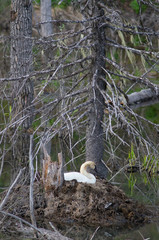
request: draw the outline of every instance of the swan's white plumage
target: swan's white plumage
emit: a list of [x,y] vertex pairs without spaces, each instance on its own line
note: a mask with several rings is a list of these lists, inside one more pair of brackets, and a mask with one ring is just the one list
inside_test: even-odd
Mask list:
[[96,179],[93,174],[91,174],[93,177],[91,179],[82,174],[78,172],[71,172],[67,173],[64,173],[64,177],[65,181],[77,180],[77,182],[90,183],[94,184],[96,181]]
[[94,184],[95,184],[96,180],[95,176],[92,174],[87,172],[87,168],[88,166],[93,169],[95,168],[95,163],[91,161],[88,161],[83,164],[82,164],[80,169],[80,173],[78,172],[72,172],[64,173],[64,180],[66,181],[77,180],[77,182],[89,183]]

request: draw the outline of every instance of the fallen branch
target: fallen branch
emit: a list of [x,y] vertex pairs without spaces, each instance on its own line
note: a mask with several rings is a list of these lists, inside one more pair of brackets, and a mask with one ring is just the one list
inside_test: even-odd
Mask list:
[[[43,239],[54,240],[73,240],[71,239],[66,237],[60,234],[57,230],[54,233],[53,231],[42,228],[38,228],[33,225],[27,221],[17,216],[10,213],[5,212],[0,210],[0,214],[1,213],[5,215],[13,218],[27,225],[32,228],[32,229],[37,231],[37,233],[38,233],[43,236]],[[27,228],[27,233],[31,233],[34,234],[34,233],[31,229]],[[18,232],[19,231],[21,230],[19,229],[23,226],[21,226],[18,230],[16,224],[15,226]]]
[[150,89],[146,89],[139,91],[141,92],[135,92],[131,94],[127,95],[128,99],[128,104],[130,108],[137,108],[139,107],[151,105],[156,103],[159,102],[159,89],[156,89],[157,94],[156,92],[151,89],[149,88]]

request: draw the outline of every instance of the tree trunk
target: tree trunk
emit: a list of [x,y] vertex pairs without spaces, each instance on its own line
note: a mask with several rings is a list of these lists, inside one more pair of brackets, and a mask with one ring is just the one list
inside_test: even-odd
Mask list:
[[51,35],[52,33],[53,35],[53,27],[51,22],[50,22],[52,19],[51,4],[51,0],[41,0],[41,23],[42,21],[41,28],[41,34],[43,37],[47,37]]
[[[32,10],[32,1],[28,0],[12,0],[11,9],[11,34],[10,32],[11,38],[11,67],[10,69],[11,77],[18,78],[22,76],[27,75],[32,71]],[[13,95],[12,93],[13,101],[13,114],[15,118],[15,121],[23,117],[23,121],[21,123],[22,128],[22,132],[18,140],[18,149],[14,149],[14,159],[17,158],[21,159],[22,166],[28,166],[29,150],[29,145],[30,139],[29,135],[26,131],[30,128],[33,120],[33,110],[32,103],[34,92],[33,85],[33,81],[27,77],[23,80],[18,81],[14,82],[13,87]],[[18,156],[17,150],[20,155]]]
[[97,16],[101,16],[101,19],[97,20],[93,23],[92,20],[92,35],[93,39],[92,41],[96,43],[95,47],[92,51],[92,55],[94,56],[94,61],[92,64],[92,75],[90,81],[90,91],[89,98],[93,101],[89,110],[89,122],[87,127],[86,138],[86,160],[88,161],[90,160],[96,163],[97,175],[102,178],[106,178],[107,174],[107,169],[105,165],[102,160],[103,156],[104,149],[103,140],[103,128],[102,124],[104,113],[104,99],[100,91],[106,91],[106,85],[102,78],[105,78],[105,74],[102,68],[105,68],[105,64],[103,60],[103,56],[105,56],[105,29],[99,27],[102,20],[102,16],[104,16],[104,12],[98,5],[98,1],[92,0],[88,2],[87,7],[86,6],[85,1],[82,1],[85,5],[83,13],[87,18],[89,18]]
[[[41,36],[44,37],[48,37],[52,35],[53,33],[53,25],[51,21],[52,19],[52,15],[51,0],[41,0],[40,3],[41,21]],[[46,65],[50,60],[50,54],[52,58],[52,48],[51,50],[49,46],[46,48],[45,46],[45,52],[42,52],[42,60]],[[48,154],[51,155],[51,139],[46,145],[45,143],[45,147],[46,149]],[[45,122],[47,117],[45,108],[43,114],[44,117],[41,118],[41,121],[42,123]],[[46,125],[46,126],[49,125],[46,121]],[[42,158],[41,159],[42,161]]]

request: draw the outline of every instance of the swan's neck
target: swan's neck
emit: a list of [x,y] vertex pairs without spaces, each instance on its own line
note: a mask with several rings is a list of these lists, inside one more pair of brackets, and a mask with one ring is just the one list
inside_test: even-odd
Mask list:
[[80,173],[87,177],[87,178],[91,179],[95,179],[95,176],[92,174],[87,172],[87,166],[90,165],[86,162],[83,164],[82,165],[80,169]]

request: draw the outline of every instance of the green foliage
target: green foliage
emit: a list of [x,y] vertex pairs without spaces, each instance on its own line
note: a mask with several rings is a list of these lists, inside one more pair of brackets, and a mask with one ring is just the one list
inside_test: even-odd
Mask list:
[[147,175],[144,171],[143,176],[143,181],[145,185],[149,182],[148,181]]
[[[135,59],[135,55],[130,51],[126,49],[126,53],[129,60],[134,69],[135,69],[135,64],[136,66],[135,61],[136,63]],[[122,31],[121,32],[119,29],[118,34],[123,46],[127,46],[126,38],[125,37]]]
[[132,174],[131,173],[128,179],[128,185],[130,189],[131,197],[133,195],[134,187],[136,183],[137,180],[136,177]]
[[49,122],[50,126],[52,126],[55,121],[55,119],[50,119]]
[[9,5],[10,7],[11,1],[11,0],[0,0],[0,13],[4,11]]
[[141,43],[141,39],[139,35],[137,35],[133,36],[135,35],[131,35],[130,39],[132,44],[135,46],[139,46]]
[[129,165],[132,166],[134,166],[136,162],[136,157],[134,151],[133,144],[131,144],[131,149],[129,153],[128,154]]
[[145,155],[143,159],[142,168],[143,170],[147,171],[149,175],[154,176],[158,171],[158,169],[159,159],[155,159],[157,158],[153,155]]
[[80,110],[76,109],[72,112],[72,116],[77,115],[75,114],[79,112],[78,111]]
[[1,102],[0,111],[0,129],[3,129],[6,125],[6,121],[7,123],[9,119],[11,122],[11,117],[12,107],[10,103],[11,102],[6,101],[8,100],[4,100]]
[[[71,4],[71,0],[63,0],[61,3],[61,0],[52,0],[52,7],[56,7],[57,6],[61,8],[65,8]],[[35,3],[40,5],[40,0],[36,0],[34,1]]]
[[[140,8],[140,7],[137,0],[132,0],[134,1],[131,1],[130,5],[133,10],[138,14],[139,14]],[[142,12],[146,10],[147,6],[146,8],[146,5],[141,4],[141,10]]]
[[114,53],[114,56],[117,62],[119,59],[119,55],[117,51]]
[[137,0],[132,0],[134,1],[131,1],[130,5],[133,10],[138,14],[139,12],[139,6]]
[[159,104],[155,104],[151,106],[147,106],[145,109],[145,115],[146,119],[147,119],[153,122],[153,123],[157,123],[158,125],[159,121]]
[[[71,4],[71,0],[63,0],[61,4],[60,3],[59,7],[64,8],[65,8]],[[52,0],[52,5],[53,7],[57,6],[60,1],[58,0]]]
[[41,120],[39,116],[37,115],[35,120],[32,124],[33,129],[36,130],[37,128],[37,126],[38,128],[41,122]]
[[[145,36],[135,35],[131,35],[130,38],[131,43],[136,47],[141,46],[143,47],[144,45],[145,49],[146,51],[146,46],[148,42],[147,43],[147,38]],[[147,50],[148,52],[149,48],[147,45]],[[137,32],[137,29],[136,30]]]
[[57,89],[60,85],[60,84],[58,80],[54,80],[53,83],[53,84]]

